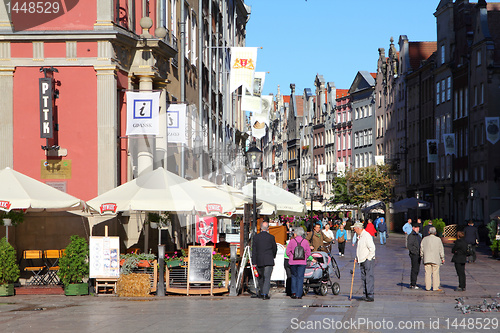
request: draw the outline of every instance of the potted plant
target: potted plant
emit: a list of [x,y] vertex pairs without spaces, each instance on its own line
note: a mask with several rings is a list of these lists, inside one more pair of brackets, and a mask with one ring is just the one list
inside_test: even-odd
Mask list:
[[88,258],[89,252],[89,247],[87,241],[83,238],[76,235],[71,236],[69,245],[65,249],[64,254],[59,261],[59,271],[57,273],[65,287],[65,295],[71,296],[82,295],[88,295],[88,283],[83,283],[83,279],[88,276],[89,270]]
[[138,254],[132,253],[127,254],[120,255],[120,263],[121,267],[120,274],[125,275],[132,273],[132,271],[138,267],[143,268],[147,268],[152,266],[153,262],[157,257],[153,254],[148,254],[142,253]]
[[15,226],[23,222],[24,220],[25,214],[23,211],[17,210],[12,210],[8,212],[0,211],[0,221],[3,225],[8,226]]
[[494,219],[487,224],[488,233],[488,237],[491,243],[490,248],[492,251],[492,256],[493,258],[497,258],[500,251],[500,240],[497,240],[496,235],[497,237],[498,227],[497,223]]
[[181,266],[183,264],[185,257],[186,259],[186,254],[184,249],[181,250],[181,255],[179,256],[177,251],[176,250],[172,256],[166,255],[165,258],[165,263],[168,268]]
[[228,267],[230,262],[230,258],[214,251],[213,254],[213,265],[219,267]]
[[20,275],[20,270],[16,258],[16,252],[14,248],[8,243],[6,237],[5,237],[0,240],[0,296],[10,296],[14,295],[14,287],[13,283],[18,279]]

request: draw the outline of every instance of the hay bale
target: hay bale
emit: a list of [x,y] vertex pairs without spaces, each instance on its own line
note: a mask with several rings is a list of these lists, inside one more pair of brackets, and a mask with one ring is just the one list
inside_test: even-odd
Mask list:
[[130,273],[132,274],[123,275],[118,279],[117,284],[117,292],[118,296],[123,297],[146,297],[150,296],[151,287],[149,274]]

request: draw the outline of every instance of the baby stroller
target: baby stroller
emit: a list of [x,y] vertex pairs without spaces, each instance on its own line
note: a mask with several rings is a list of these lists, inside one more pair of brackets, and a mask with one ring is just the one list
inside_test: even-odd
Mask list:
[[324,296],[328,293],[328,288],[331,287],[333,295],[338,295],[340,292],[340,286],[338,282],[332,282],[332,277],[336,276],[339,280],[340,276],[340,271],[334,258],[329,256],[326,252],[312,252],[311,257],[312,255],[313,260],[308,260],[306,268],[304,278],[303,291],[305,296],[309,291],[311,287],[316,294]]

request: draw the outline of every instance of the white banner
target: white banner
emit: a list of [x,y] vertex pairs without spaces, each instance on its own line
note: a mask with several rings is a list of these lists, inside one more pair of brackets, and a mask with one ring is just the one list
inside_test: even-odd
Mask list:
[[455,135],[456,134],[453,133],[449,134],[443,134],[444,145],[445,151],[445,155],[456,155]]
[[243,85],[243,87],[252,92],[253,90],[253,83],[256,64],[257,54],[257,47],[231,47],[231,59],[230,63],[231,67],[230,72],[230,94],[239,87]]
[[262,94],[263,86],[265,81],[265,77],[266,73],[264,72],[256,72],[254,73],[253,88],[252,95],[255,96],[260,97]]
[[500,117],[485,117],[486,135],[486,139],[493,144],[495,144],[500,138],[499,122]]
[[346,171],[346,167],[345,162],[337,162],[336,165],[337,173],[337,177],[342,177],[344,176]]
[[261,98],[248,95],[243,95],[242,97],[242,101],[241,106],[242,110],[251,112],[256,113],[260,113],[261,111]]
[[327,169],[325,164],[321,164],[323,165],[318,165],[318,172],[317,170],[318,176],[318,181],[321,182],[325,182],[326,180],[326,174]]
[[269,183],[274,184],[272,185],[276,185],[276,172],[270,172],[269,175],[269,180],[268,178]]
[[438,159],[438,140],[436,139],[429,139],[431,140],[427,140],[427,153],[428,163],[437,163]]
[[375,158],[375,165],[385,165],[385,156],[383,155],[376,155]]
[[127,100],[127,124],[126,135],[159,135],[159,102],[160,92],[126,92]]
[[168,143],[176,143],[187,144],[186,127],[186,114],[187,104],[168,104],[167,107],[167,123]]
[[252,134],[255,138],[259,139],[266,135],[266,124],[268,121],[266,118],[265,114],[261,113],[262,114],[254,114],[251,118]]

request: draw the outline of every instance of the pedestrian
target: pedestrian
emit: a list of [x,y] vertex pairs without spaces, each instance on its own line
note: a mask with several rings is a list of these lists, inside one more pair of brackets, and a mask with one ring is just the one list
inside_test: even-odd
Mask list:
[[367,222],[365,229],[372,237],[375,237],[376,235],[376,229],[373,223],[372,219],[368,219]]
[[429,235],[429,230],[432,226],[433,228],[433,224],[432,220],[428,220],[428,224],[424,227],[422,234],[423,237],[425,237]]
[[266,300],[270,299],[269,293],[270,287],[270,280],[274,265],[274,260],[277,253],[277,246],[274,235],[269,234],[269,222],[262,222],[261,227],[261,232],[253,237],[252,255],[253,263],[257,266],[259,290],[256,294],[252,295],[252,298],[260,298]]
[[344,229],[346,230],[347,234],[347,240],[351,240],[352,236],[352,232],[351,234],[352,228],[351,230],[352,225],[352,221],[350,218],[343,222],[341,220],[341,224],[344,224]]
[[[339,256],[344,256],[345,249],[345,245],[347,241],[347,233],[345,229],[343,224],[340,224],[340,226],[338,230],[336,232],[335,238],[337,241],[339,253]],[[333,253],[333,248],[332,251]]]
[[354,230],[357,235],[357,245],[355,262],[359,263],[364,292],[364,297],[361,299],[369,302],[374,302],[374,268],[375,246],[372,236],[363,228],[363,224],[360,222],[354,223]]
[[408,236],[412,231],[412,221],[410,217],[407,221],[407,222],[403,227],[402,229],[406,236],[405,244],[405,248],[407,248],[407,240]]
[[381,245],[385,245],[386,244],[387,234],[387,226],[385,222],[385,218],[380,216],[379,221],[377,226],[377,230],[379,234],[380,242]]
[[420,253],[422,257],[424,265],[425,271],[425,287],[428,292],[432,289],[435,291],[442,291],[440,288],[440,272],[439,274],[440,266],[445,262],[444,249],[441,239],[436,236],[436,228],[432,226],[429,230],[429,235],[422,240],[421,244]]
[[[290,296],[292,295],[291,290],[291,277],[292,277],[290,264],[289,263],[289,258],[285,250],[284,257],[284,267],[286,275],[285,288],[285,290],[286,296]],[[287,243],[288,246],[290,240],[288,240]],[[293,230],[292,232],[292,238],[293,236]]]
[[465,241],[469,244],[470,252],[469,256],[467,261],[470,262],[474,263],[476,260],[476,250],[475,250],[478,244],[479,240],[478,231],[477,227],[474,226],[474,224],[473,220],[469,220],[467,225],[464,230],[465,236]]
[[418,217],[417,222],[419,229],[418,233],[422,236],[423,229],[423,225],[421,219],[419,218]]
[[331,256],[333,254],[333,240],[335,236],[328,223],[327,222],[324,226],[324,228],[322,231],[324,235],[325,236],[330,239],[332,240],[331,242],[327,242],[326,239],[323,242],[323,246],[326,250],[326,252],[330,253]]
[[468,245],[465,239],[465,235],[464,231],[457,231],[457,238],[452,249],[453,256],[451,261],[454,263],[456,272],[457,272],[459,283],[458,287],[456,291],[466,291],[466,282],[465,267],[467,259],[468,249]]
[[321,225],[317,223],[318,224],[315,224],[313,229],[306,238],[308,241],[310,245],[311,250],[314,251],[319,251],[323,249],[324,243],[328,243],[333,241],[333,239],[325,236],[323,232],[321,232]]
[[419,228],[418,223],[414,223],[412,227],[412,231],[408,237],[408,242],[407,247],[409,251],[409,254],[411,262],[410,285],[410,289],[420,289],[416,284],[421,262],[420,250],[421,246],[421,237],[419,233],[418,234]]
[[[308,241],[304,237],[304,229],[300,227],[294,228],[294,237],[289,243],[286,249],[287,256],[289,257],[289,263],[291,271],[291,291],[292,293],[291,298],[296,299],[294,298],[302,299],[303,289],[304,275],[307,262],[307,258],[311,255],[311,250]],[[304,259],[294,259],[295,248],[299,245],[303,247],[304,251]]]

